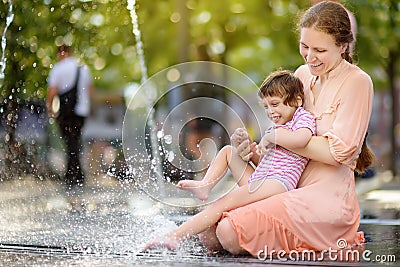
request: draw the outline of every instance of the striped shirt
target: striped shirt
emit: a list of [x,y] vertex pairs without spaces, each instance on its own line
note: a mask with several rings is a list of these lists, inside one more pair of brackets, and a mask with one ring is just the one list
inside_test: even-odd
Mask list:
[[[288,191],[296,188],[299,179],[307,164],[309,159],[294,153],[278,145],[276,145],[275,149],[270,149],[268,153],[262,159],[249,179],[250,182],[262,179],[271,178],[276,179],[283,183],[287,187]],[[316,133],[316,124],[313,115],[307,111],[303,107],[299,107],[295,112],[292,119],[283,125],[277,125],[273,128],[285,128],[292,131],[302,128],[309,128],[314,136]]]

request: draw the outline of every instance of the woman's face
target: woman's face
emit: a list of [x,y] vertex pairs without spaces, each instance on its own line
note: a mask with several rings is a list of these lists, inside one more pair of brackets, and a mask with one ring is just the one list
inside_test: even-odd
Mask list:
[[330,35],[312,28],[302,28],[300,36],[300,52],[309,68],[311,73],[316,76],[321,76],[328,73],[336,67],[340,63],[342,59],[341,55],[345,52],[347,45],[337,46],[333,37]]

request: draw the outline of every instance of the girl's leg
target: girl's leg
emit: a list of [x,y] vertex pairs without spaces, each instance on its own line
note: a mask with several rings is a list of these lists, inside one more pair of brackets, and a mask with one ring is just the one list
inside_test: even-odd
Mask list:
[[256,190],[249,192],[249,188],[246,186],[242,186],[230,192],[203,210],[181,225],[175,230],[162,239],[152,241],[146,245],[145,250],[152,247],[161,245],[166,247],[171,250],[175,250],[179,242],[196,234],[203,232],[216,224],[221,217],[223,212],[231,210],[257,201],[287,191],[285,187],[279,182],[273,179],[267,179],[256,182],[260,184],[258,185]]
[[243,161],[237,153],[235,148],[229,145],[227,145],[220,150],[215,158],[211,164],[204,177],[201,181],[189,180],[183,180],[177,183],[177,187],[181,189],[186,190],[192,193],[201,200],[207,200],[209,194],[212,189],[225,174],[228,168],[229,168],[238,184],[238,185],[242,185],[246,184],[251,174],[254,170],[248,163]]

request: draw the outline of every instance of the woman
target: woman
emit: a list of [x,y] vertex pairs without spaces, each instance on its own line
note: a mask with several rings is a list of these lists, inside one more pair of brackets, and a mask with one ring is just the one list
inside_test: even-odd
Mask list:
[[[334,2],[322,2],[307,10],[300,22],[300,52],[307,63],[297,69],[296,74],[304,84],[304,107],[316,117],[317,132],[303,148],[288,147],[282,141],[283,129],[278,127],[275,131],[275,143],[310,160],[301,177],[297,189],[270,196],[265,196],[257,201],[223,213],[218,223],[201,234],[201,239],[204,245],[211,250],[223,248],[233,254],[249,253],[255,256],[269,256],[272,251],[283,251],[287,252],[307,250],[336,250],[364,242],[363,233],[357,233],[360,216],[357,198],[355,192],[354,169],[363,170],[371,163],[372,155],[365,145],[365,137],[372,108],[373,88],[370,76],[351,63],[350,44],[353,40],[349,17],[343,6]],[[163,240],[156,240],[148,244],[146,248],[161,245],[174,250],[183,234],[194,234],[193,222],[200,222],[221,215],[208,213],[205,216],[194,215],[191,223],[179,228],[175,235]],[[237,145],[237,153],[245,160],[251,159],[255,163],[260,162],[255,143],[250,143],[248,139],[242,142],[243,129],[239,129],[233,134],[232,143]],[[211,205],[218,205],[225,202],[219,200]],[[264,193],[261,189],[256,195]]]
[[[299,23],[300,33],[300,52],[306,64],[297,69],[296,74],[303,82],[305,90],[305,108],[316,116],[317,133],[304,149],[290,149],[294,152],[311,159],[298,184],[298,189],[283,193],[224,213],[216,228],[205,233],[208,237],[233,254],[248,253],[257,256],[267,248],[271,250],[299,251],[307,249],[319,250],[343,248],[343,243],[351,246],[365,241],[362,231],[357,233],[360,217],[359,207],[355,191],[354,172],[356,165],[361,170],[369,165],[373,156],[365,146],[365,137],[372,108],[373,88],[372,81],[368,75],[352,63],[349,47],[353,40],[350,21],[347,12],[341,4],[333,2],[321,2],[308,9]],[[238,150],[243,159],[248,159],[254,156],[254,144],[244,142],[238,146]],[[279,128],[275,133],[279,136]],[[360,156],[362,146],[363,150]]]

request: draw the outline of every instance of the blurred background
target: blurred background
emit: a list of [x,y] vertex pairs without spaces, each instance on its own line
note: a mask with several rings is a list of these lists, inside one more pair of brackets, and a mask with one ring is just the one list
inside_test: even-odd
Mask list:
[[[72,0],[68,1],[52,0],[3,0],[0,4],[0,30],[3,34],[2,44],[4,61],[4,77],[0,77],[0,114],[1,118],[0,135],[0,155],[1,179],[8,179],[25,174],[32,174],[40,177],[55,176],[62,171],[62,154],[55,124],[49,122],[44,105],[47,92],[47,76],[56,60],[56,46],[65,43],[73,46],[75,56],[88,65],[93,75],[96,92],[91,115],[85,127],[84,136],[87,151],[85,164],[87,171],[96,174],[107,172],[121,155],[121,129],[129,90],[138,86],[143,78],[143,69],[138,58],[137,43],[133,32],[132,19],[125,0]],[[226,64],[242,72],[259,85],[267,74],[280,67],[293,70],[304,62],[298,52],[298,35],[295,25],[300,12],[311,5],[311,1],[267,0],[228,1],[192,0],[168,0],[148,1],[138,0],[135,4],[146,66],[146,73],[149,77],[162,70],[178,63],[199,60],[211,61]],[[400,116],[399,112],[400,94],[400,2],[395,0],[359,0],[341,2],[354,14],[358,25],[354,57],[358,65],[371,75],[375,89],[374,107],[369,129],[368,142],[378,159],[375,165],[375,171],[391,171],[395,177],[400,170]],[[199,136],[183,144],[188,147],[190,156],[196,157],[198,141],[203,137]],[[11,19],[10,6],[12,2],[12,22],[7,29],[6,22]],[[160,102],[160,107],[170,104],[166,98]],[[247,92],[253,96],[256,92]]]

